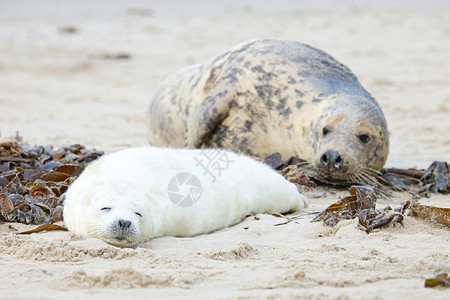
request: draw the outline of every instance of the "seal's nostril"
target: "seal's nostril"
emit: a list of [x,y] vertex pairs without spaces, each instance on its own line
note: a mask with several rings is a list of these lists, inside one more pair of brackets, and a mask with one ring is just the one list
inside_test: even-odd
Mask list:
[[340,152],[338,152],[334,150],[328,150],[320,157],[320,161],[323,166],[329,170],[333,171],[339,169],[343,163],[343,159],[339,153]]
[[126,220],[122,220],[122,219],[118,221],[119,227],[125,229],[130,227],[131,223],[131,221]]

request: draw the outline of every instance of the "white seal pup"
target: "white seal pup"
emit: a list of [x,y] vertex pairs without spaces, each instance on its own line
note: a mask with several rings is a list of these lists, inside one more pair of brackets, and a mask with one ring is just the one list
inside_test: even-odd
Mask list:
[[200,150],[147,147],[129,149],[106,155],[88,166],[67,191],[64,208],[64,221],[69,231],[82,235],[101,239],[110,244],[122,247],[131,247],[155,237],[164,236],[173,236],[186,237],[207,233],[233,225],[243,220],[246,215],[253,213],[280,213],[298,210],[308,206],[308,202],[304,196],[300,194],[295,186],[265,164],[256,161],[249,157],[221,149],[206,149]]

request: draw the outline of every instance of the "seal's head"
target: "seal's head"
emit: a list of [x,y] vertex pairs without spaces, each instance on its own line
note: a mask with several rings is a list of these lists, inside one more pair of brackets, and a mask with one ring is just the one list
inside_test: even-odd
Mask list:
[[141,241],[144,233],[140,231],[147,226],[140,226],[147,218],[144,208],[142,204],[145,199],[137,190],[129,187],[125,184],[117,184],[112,187],[109,183],[106,190],[100,187],[99,192],[92,196],[96,198],[92,203],[92,212],[95,216],[95,221],[90,229],[90,236],[99,238],[112,245],[123,247],[130,247],[135,245]]
[[389,145],[387,125],[383,114],[378,104],[370,99],[346,95],[341,97],[336,96],[324,110],[314,128],[311,138],[315,154],[313,168],[319,178],[327,182],[345,182],[349,183],[360,182],[370,183],[383,167],[388,155]]
[[83,181],[76,181],[68,192],[64,210],[64,220],[67,227],[72,232],[90,237],[99,238],[112,245],[120,247],[132,247],[139,243],[146,241],[151,237],[153,227],[151,223],[151,218],[145,194],[139,189],[123,182],[114,182],[96,183]]

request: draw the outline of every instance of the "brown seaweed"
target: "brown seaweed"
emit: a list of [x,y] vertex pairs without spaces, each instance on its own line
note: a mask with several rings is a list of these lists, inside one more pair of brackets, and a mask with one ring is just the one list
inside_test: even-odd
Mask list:
[[311,187],[316,187],[316,185],[314,181],[307,175],[305,170],[300,170],[298,166],[296,165],[289,165],[282,170],[278,172],[289,181],[296,184]]
[[26,235],[28,234],[37,233],[45,231],[67,231],[67,228],[56,224],[44,224],[30,230],[23,231],[21,232],[17,232],[16,234]]
[[450,228],[450,208],[446,208],[430,206],[422,205],[418,203],[413,203],[415,204],[410,205],[411,212],[413,217],[434,221],[438,223],[446,226]]
[[[330,182],[319,176],[311,171],[311,166],[303,159],[296,157],[290,157],[283,161],[279,153],[275,153],[266,157],[263,161],[269,166],[278,171],[289,180],[298,184],[314,187],[318,184],[330,185],[334,187],[343,187],[353,185],[371,185],[375,190],[377,194],[389,199],[392,195],[390,191],[406,191],[411,193],[416,196],[427,196],[431,193],[450,193],[450,170],[448,162],[434,161],[427,170],[391,168],[386,168],[381,171],[381,176],[375,175],[368,176],[372,179],[367,182],[358,182],[336,181]],[[293,178],[293,167],[290,166],[294,166],[298,169],[297,173],[302,173],[301,177],[308,177],[307,184],[300,180]]]
[[397,174],[412,178],[419,179],[423,176],[424,172],[424,170],[418,170],[413,168],[409,169],[391,168],[386,168],[388,169],[383,169],[384,174],[385,173],[388,173]]
[[446,162],[438,161],[434,161],[419,180],[423,183],[423,187],[418,192],[428,195],[429,192],[436,193],[440,192],[446,194],[450,193],[450,171],[449,164]]
[[411,191],[415,188],[417,189],[419,188],[421,183],[420,180],[415,177],[407,175],[408,173],[402,171],[406,171],[407,170],[396,169],[396,172],[392,171],[387,172],[383,174],[382,173],[382,177],[385,181],[389,187],[396,191]]
[[368,233],[375,229],[383,227],[391,223],[394,224],[398,223],[402,224],[404,217],[402,213],[391,209],[386,209],[382,211],[378,215],[377,213],[371,214],[369,210],[366,209],[358,213],[358,217],[359,223]]
[[427,170],[405,169],[389,168],[391,169],[383,169],[382,173],[382,177],[393,190],[414,192],[413,193],[425,196],[429,196],[430,193],[442,193],[446,194],[450,193],[450,169],[447,162],[438,161],[434,161],[428,168]]
[[327,207],[327,208],[315,217],[312,221],[323,221],[325,225],[334,226],[342,220],[351,219],[356,216],[357,208],[356,210],[357,205],[356,200],[357,202],[356,196],[348,196],[343,198]]
[[273,154],[266,157],[263,161],[268,165],[274,169],[278,171],[282,170],[288,166],[292,165],[301,166],[305,164],[306,160],[296,157],[292,156],[283,161],[281,157],[280,153],[277,152]]
[[30,224],[42,224],[51,223],[62,220],[63,214],[64,194],[70,185],[79,175],[90,162],[101,156],[104,152],[93,149],[86,149],[83,145],[75,144],[55,149],[50,145],[45,146],[23,147],[17,142],[5,142],[0,144],[0,221],[15,222]]
[[350,189],[350,196],[343,198],[329,206],[312,220],[313,222],[320,221],[329,226],[334,226],[343,220],[352,219],[358,217],[360,226],[368,233],[375,229],[383,227],[391,223],[398,223],[402,224],[403,218],[402,212],[392,210],[389,206],[382,210],[376,210],[376,194],[373,188],[367,185],[363,186],[352,186]]
[[430,288],[440,286],[450,287],[450,278],[448,275],[448,273],[440,273],[442,274],[438,274],[436,277],[427,279],[425,281],[425,285],[423,286]]
[[276,170],[277,170],[279,166],[283,164],[283,162],[280,153],[277,152],[264,158],[263,162],[268,165],[272,168]]

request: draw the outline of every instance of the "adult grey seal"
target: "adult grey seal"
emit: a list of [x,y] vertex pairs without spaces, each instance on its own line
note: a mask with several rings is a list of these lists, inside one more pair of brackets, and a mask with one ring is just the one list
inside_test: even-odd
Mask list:
[[166,78],[151,99],[147,113],[148,141],[153,145],[199,148],[221,147],[230,149],[260,158],[279,152],[283,158],[296,156],[306,160],[317,177],[330,182],[367,182],[381,170],[387,158],[389,146],[387,124],[379,104],[361,85],[354,74],[345,66],[323,51],[295,41],[272,39],[261,39],[247,42],[234,47],[203,63],[186,68]]

